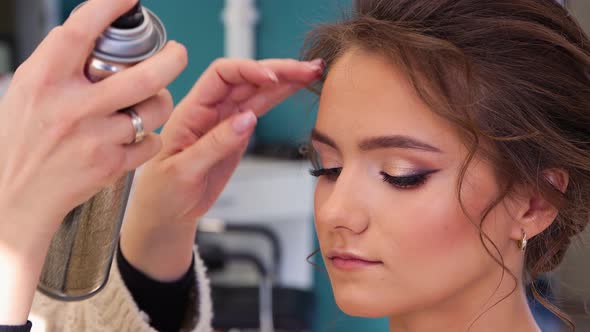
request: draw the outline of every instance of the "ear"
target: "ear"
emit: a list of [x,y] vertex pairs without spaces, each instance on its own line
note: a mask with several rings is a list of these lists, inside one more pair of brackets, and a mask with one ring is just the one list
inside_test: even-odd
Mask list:
[[[523,190],[525,193],[519,201],[517,213],[515,217],[517,222],[514,226],[511,233],[511,238],[517,241],[522,238],[522,231],[524,231],[529,239],[542,232],[552,224],[558,215],[558,208],[550,203],[536,188],[528,188],[528,190]],[[562,193],[565,193],[569,183],[569,176],[568,172],[562,169],[554,168],[543,170],[542,175],[551,186]]]

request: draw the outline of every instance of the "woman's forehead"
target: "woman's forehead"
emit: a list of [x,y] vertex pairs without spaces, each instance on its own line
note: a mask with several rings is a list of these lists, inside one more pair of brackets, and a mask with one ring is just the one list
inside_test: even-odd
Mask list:
[[426,141],[446,141],[456,137],[455,131],[449,122],[434,113],[429,108],[419,97],[401,70],[380,56],[361,51],[355,51],[346,53],[331,66],[322,91],[316,128],[329,135],[336,135],[343,134],[349,137],[354,137],[358,140],[368,136],[406,135],[416,137]]

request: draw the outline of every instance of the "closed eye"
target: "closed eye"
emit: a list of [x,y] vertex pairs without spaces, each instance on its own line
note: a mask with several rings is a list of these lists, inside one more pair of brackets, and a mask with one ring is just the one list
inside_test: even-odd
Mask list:
[[434,171],[429,171],[421,173],[404,176],[393,176],[388,174],[384,172],[380,172],[383,177],[383,181],[394,186],[395,187],[401,189],[410,189],[418,187],[424,184],[428,178],[428,176],[438,171],[439,170],[432,170]]
[[332,181],[336,181],[342,170],[341,166],[338,168],[324,168],[312,169],[310,170],[310,174],[315,177],[325,177],[329,180]]
[[[430,175],[434,173],[438,172],[438,170],[434,170],[405,176],[393,176],[384,172],[380,173],[383,178],[383,181],[399,189],[411,189],[416,188],[424,184],[427,180]],[[311,169],[310,174],[315,177],[324,177],[330,181],[335,182],[338,178],[342,171],[341,167],[336,168],[325,168]]]

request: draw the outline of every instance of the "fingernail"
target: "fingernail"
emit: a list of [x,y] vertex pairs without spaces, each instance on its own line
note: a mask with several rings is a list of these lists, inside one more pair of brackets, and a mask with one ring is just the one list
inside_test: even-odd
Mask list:
[[255,114],[251,111],[247,111],[236,116],[232,123],[233,128],[235,133],[239,135],[243,134],[251,129],[257,123],[257,118]]
[[319,73],[321,73],[325,70],[326,64],[324,60],[320,58],[307,62],[308,66],[313,70]]
[[271,81],[275,83],[279,83],[279,80],[276,74],[271,70],[267,68],[265,68],[265,71],[267,75],[271,80]]

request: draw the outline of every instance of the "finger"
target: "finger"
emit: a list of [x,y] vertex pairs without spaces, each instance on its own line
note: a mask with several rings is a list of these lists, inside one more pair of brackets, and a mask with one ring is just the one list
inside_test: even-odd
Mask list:
[[183,165],[185,165],[187,174],[194,174],[206,172],[210,169],[217,163],[232,155],[246,145],[256,125],[257,119],[253,112],[247,111],[236,115],[222,122],[191,146],[173,158],[179,158],[173,162]]
[[227,100],[216,107],[202,107],[190,108],[185,104],[180,104],[173,113],[172,117],[162,133],[166,146],[166,150],[170,152],[174,152],[178,149],[183,149],[186,145],[203,136],[216,125],[228,117],[244,110],[253,110],[256,115],[261,115],[266,113],[273,107],[287,98],[302,88],[300,84],[281,84],[281,85],[270,88],[257,93],[252,97],[238,104],[234,103],[233,101]]
[[162,144],[160,137],[154,133],[149,133],[142,142],[126,145],[125,150],[126,156],[124,166],[125,170],[133,170],[137,168],[152,158],[158,153],[161,148]]
[[[217,118],[217,122],[221,121],[241,110],[239,106],[243,101],[247,100],[257,93],[261,88],[257,86],[249,84],[242,84],[232,89],[228,97],[224,99],[221,103],[218,103],[215,107],[218,113]],[[200,129],[205,131],[216,123],[207,126],[205,123],[201,123],[202,128]]]
[[259,91],[259,87],[255,85],[249,84],[243,84],[233,88],[229,95],[227,99],[237,105],[238,104],[248,99],[257,92]]
[[78,72],[81,76],[83,67],[91,50],[84,50],[82,55],[76,51],[79,47],[76,41],[79,37],[68,31],[62,26],[58,26],[53,28],[41,42],[26,61],[18,67],[14,77],[26,77],[29,82],[37,83],[42,86],[51,85],[51,83],[56,82],[65,77],[70,77],[73,71]]
[[[240,80],[238,75],[234,81],[237,85],[229,85],[218,77],[211,76],[213,64],[195,85],[189,93],[179,104],[162,134],[166,143],[166,150],[169,146],[171,152],[184,147],[205,134],[210,129],[228,116],[252,106],[256,114],[264,114],[275,105],[279,103],[298,90],[320,76],[324,68],[323,60],[315,60],[309,63],[286,59],[271,59],[257,62],[277,69],[284,77],[300,82],[294,83],[281,81],[279,84],[259,86],[254,84],[250,81]],[[224,65],[232,67],[234,71],[238,70],[240,65],[245,66],[252,66],[252,60],[228,60],[224,61],[218,60],[217,66]],[[210,101],[214,99],[219,99],[214,106],[208,106],[198,101]],[[219,89],[218,93],[213,99],[207,100],[206,97],[215,95],[215,88]],[[212,89],[211,93],[207,92]]]
[[192,106],[186,99],[180,102],[168,126],[162,132],[165,141],[168,142],[172,139],[171,135],[176,135],[180,134],[188,128],[191,132],[191,136],[198,138],[202,136],[210,129],[221,121],[238,111],[238,105],[243,101],[248,99],[259,90],[258,86],[250,84],[241,84],[233,88],[225,100],[214,107]]
[[306,85],[319,78],[325,67],[324,60],[318,59],[308,62],[304,62],[291,59],[271,59],[256,61],[260,67],[256,67],[252,60],[225,60],[217,60],[204,74],[187,96],[179,103],[179,108],[183,108],[187,105],[203,105],[211,107],[221,104],[220,110],[226,114],[230,114],[234,107],[243,101],[254,96],[259,91],[259,87],[268,81],[268,77],[264,77],[263,73],[268,70],[281,78],[280,82],[293,82]]
[[182,45],[175,42],[169,42],[162,51],[150,58],[134,66],[94,84],[90,88],[93,94],[97,96],[96,103],[101,106],[94,111],[101,114],[114,112],[116,110],[126,108],[136,104],[156,94],[163,89],[175,79],[187,65],[187,56],[186,49]]
[[262,85],[278,83],[277,75],[256,61],[248,59],[219,59],[212,63],[205,71],[191,90],[183,102],[195,105],[197,104],[211,106],[221,101],[228,96],[234,86],[245,84]]
[[287,81],[290,82],[297,82],[306,85],[319,78],[325,69],[325,62],[321,59],[315,59],[311,61],[300,61],[292,59],[266,59],[258,61],[259,63],[275,72],[281,82]]
[[303,85],[293,83],[284,85],[258,93],[252,97],[238,105],[238,108],[242,110],[247,109],[253,110],[257,116],[261,116],[280,103],[303,88]]
[[96,40],[105,29],[120,16],[137,4],[138,0],[90,0],[73,12],[63,25],[65,35],[69,39],[70,45],[75,46],[68,49],[68,52],[77,52],[81,55],[87,55],[89,50],[94,46]]
[[[164,124],[168,120],[173,108],[173,102],[172,97],[167,90],[164,90],[157,95],[133,107],[133,109],[141,119],[145,133],[152,132]],[[136,133],[131,121],[130,115],[125,112],[118,112],[105,118],[102,122],[101,126],[110,133],[109,137],[114,143],[127,144],[134,141]]]
[[[312,62],[302,62],[294,60],[288,60],[271,59],[259,61],[269,67],[280,76],[281,84],[268,87],[260,87],[249,84],[242,84],[233,88],[228,97],[216,106],[220,113],[220,119],[224,119],[229,115],[233,114],[237,110],[244,109],[248,109],[252,107],[248,105],[242,105],[242,103],[258,94],[261,95],[257,98],[259,104],[266,98],[271,104],[274,98],[267,98],[266,94],[261,94],[260,91],[269,90],[280,90],[284,84],[295,86],[299,85],[301,87],[309,84],[318,78],[319,74],[323,72],[324,68],[324,64],[322,60],[315,60]],[[278,103],[286,98],[278,98]],[[292,90],[287,87],[286,90]],[[296,89],[293,93],[299,89]],[[253,109],[258,110],[258,108]]]

